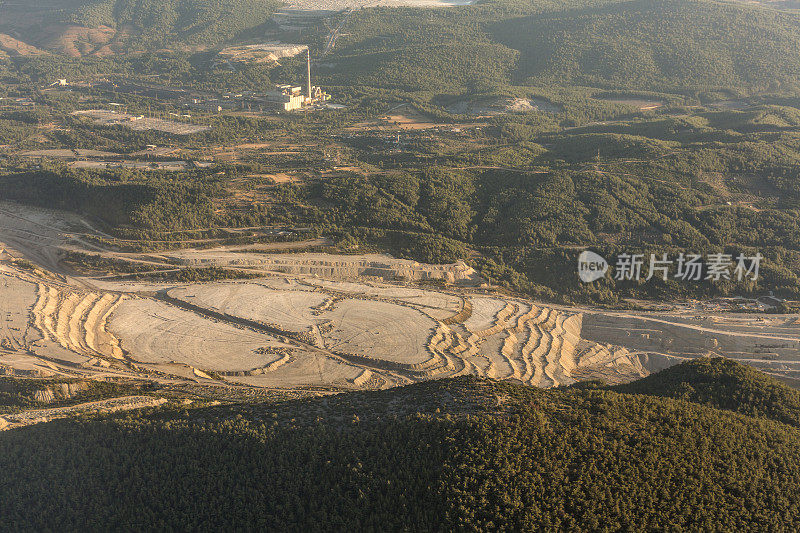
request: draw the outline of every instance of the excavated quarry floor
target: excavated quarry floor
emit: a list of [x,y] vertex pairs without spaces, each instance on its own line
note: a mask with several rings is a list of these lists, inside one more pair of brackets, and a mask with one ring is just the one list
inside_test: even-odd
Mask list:
[[[206,383],[232,387],[331,390],[383,388],[422,380],[467,374],[514,380],[538,387],[560,386],[591,378],[619,384],[690,358],[719,354],[754,365],[776,376],[795,377],[800,373],[800,329],[795,316],[729,314],[701,315],[690,312],[622,312],[552,306],[479,289],[479,276],[465,264],[427,265],[381,255],[343,256],[315,253],[274,254],[243,247],[223,247],[144,254],[126,254],[96,247],[90,237],[100,232],[74,215],[0,203],[0,373],[11,375],[145,378],[165,383]],[[157,270],[205,266],[244,269],[262,278],[199,283],[147,282],[74,274],[59,261],[66,250],[78,250],[147,265]],[[438,281],[437,287],[419,285],[417,281]],[[36,268],[17,259],[29,260]]]

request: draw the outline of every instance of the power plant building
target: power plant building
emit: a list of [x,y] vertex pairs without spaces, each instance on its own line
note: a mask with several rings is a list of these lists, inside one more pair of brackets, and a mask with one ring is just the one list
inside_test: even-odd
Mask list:
[[306,98],[302,93],[302,87],[289,85],[278,85],[275,89],[267,91],[265,95],[268,102],[278,105],[284,111],[292,111],[301,109],[305,102]]
[[304,106],[310,106],[316,103],[323,103],[329,100],[330,96],[319,87],[312,86],[310,50],[306,47],[307,57],[307,75],[305,91],[305,95],[303,95],[303,88],[299,86],[287,85],[279,85],[274,89],[266,92],[265,97],[269,103],[276,104],[284,111],[292,111],[300,109]]
[[[252,110],[254,106],[262,111],[269,108],[284,112],[290,112],[312,107],[316,104],[323,104],[330,100],[330,96],[320,87],[312,86],[310,52],[307,46],[302,46],[306,53],[307,66],[306,71],[306,78],[304,85],[284,84],[271,86],[262,93],[241,92],[243,93],[226,95],[221,99],[201,101],[195,99],[189,106],[207,111],[218,112],[225,108],[241,107],[241,109]],[[292,51],[297,51],[301,46],[293,46]]]

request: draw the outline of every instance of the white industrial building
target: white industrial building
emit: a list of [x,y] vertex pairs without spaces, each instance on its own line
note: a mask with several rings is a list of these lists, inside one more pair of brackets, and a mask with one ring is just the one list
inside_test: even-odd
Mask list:
[[306,98],[302,93],[302,87],[289,85],[280,85],[271,90],[267,91],[265,95],[268,102],[278,104],[283,111],[291,111],[299,109],[304,105]]

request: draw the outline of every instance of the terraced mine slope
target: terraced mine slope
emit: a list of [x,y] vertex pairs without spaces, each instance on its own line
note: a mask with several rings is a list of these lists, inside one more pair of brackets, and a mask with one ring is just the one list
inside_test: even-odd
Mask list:
[[57,367],[153,373],[178,379],[204,379],[270,387],[335,386],[351,388],[382,387],[432,378],[467,374],[517,380],[542,387],[573,383],[572,371],[585,369],[582,361],[595,362],[616,354],[612,367],[620,381],[648,374],[637,358],[580,337],[581,316],[514,300],[499,300],[504,306],[498,310],[484,304],[491,298],[380,284],[320,282],[313,279],[215,282],[166,287],[155,293],[87,291],[25,278],[25,274],[8,269],[2,274],[8,286],[28,297],[17,303],[28,322],[17,321],[24,336],[7,326],[3,341],[9,352],[23,352]]
[[[516,381],[538,387],[562,386],[591,378],[622,384],[690,358],[721,354],[754,365],[775,375],[791,378],[800,375],[800,327],[793,318],[744,315],[696,316],[689,312],[659,313],[628,313],[556,307],[493,292],[467,264],[429,265],[379,255],[341,256],[319,253],[274,254],[270,245],[225,246],[154,253],[122,253],[95,244],[101,235],[80,218],[3,203],[0,207],[0,240],[4,250],[0,260],[0,370],[9,374],[114,377],[146,377],[167,382],[202,382],[231,387],[358,389],[382,388],[436,378],[469,375]],[[80,274],[69,269],[60,259],[74,252],[137,266],[137,275],[159,274],[148,281],[129,276]],[[208,266],[249,279],[189,283],[165,281],[162,275],[201,271]]]

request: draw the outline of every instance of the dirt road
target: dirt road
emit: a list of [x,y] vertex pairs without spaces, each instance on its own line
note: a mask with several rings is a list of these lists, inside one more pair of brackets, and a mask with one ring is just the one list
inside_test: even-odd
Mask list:
[[27,410],[19,413],[0,415],[0,431],[9,430],[58,419],[79,415],[94,413],[110,413],[159,406],[167,403],[167,399],[145,396],[127,396],[112,399],[90,402],[64,407]]

